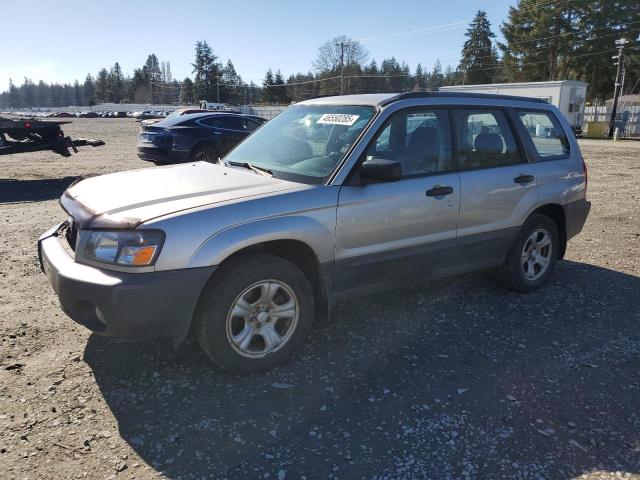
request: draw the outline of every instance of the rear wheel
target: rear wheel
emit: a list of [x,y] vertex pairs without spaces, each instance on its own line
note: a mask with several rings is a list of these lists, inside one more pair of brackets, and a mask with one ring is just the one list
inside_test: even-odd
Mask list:
[[211,163],[217,163],[219,156],[214,146],[207,144],[203,144],[195,147],[195,148],[192,152],[190,157],[192,161],[203,161]]
[[499,271],[499,278],[505,286],[521,292],[529,292],[541,287],[551,275],[557,261],[560,246],[558,230],[555,223],[547,216],[535,214],[530,217],[523,225],[502,266]]
[[227,371],[244,374],[265,371],[284,363],[301,347],[312,325],[314,312],[314,299],[309,281],[301,270],[286,260],[272,255],[256,254],[237,258],[221,268],[204,289],[195,318],[195,334],[202,348],[214,362]]

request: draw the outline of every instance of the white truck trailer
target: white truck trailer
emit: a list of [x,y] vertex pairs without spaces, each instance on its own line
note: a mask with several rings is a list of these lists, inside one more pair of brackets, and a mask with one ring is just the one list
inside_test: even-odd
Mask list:
[[541,99],[559,108],[576,134],[581,134],[587,86],[585,82],[574,80],[562,80],[560,81],[490,84],[450,86],[440,87],[440,91],[457,91],[475,93],[487,93],[531,97]]

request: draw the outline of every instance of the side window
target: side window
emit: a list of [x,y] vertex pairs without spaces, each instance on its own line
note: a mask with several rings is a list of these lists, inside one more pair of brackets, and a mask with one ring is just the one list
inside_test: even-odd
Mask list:
[[223,124],[222,128],[240,131],[244,131],[244,119],[237,117],[227,117],[223,119]]
[[453,109],[454,122],[456,126],[460,169],[488,168],[514,164],[521,162],[521,158],[510,127],[503,113],[498,110],[463,110]]
[[540,158],[545,159],[566,157],[569,153],[569,143],[559,122],[551,112],[529,111],[518,111],[518,116],[531,138],[535,148]]
[[197,122],[210,127],[219,128],[224,128],[221,121],[218,117],[207,117],[207,118],[197,121]]
[[452,170],[451,151],[451,142],[447,110],[424,110],[401,111],[394,114],[382,128],[369,147],[366,153],[366,158],[383,158],[395,160],[401,164],[404,177],[448,171]]
[[244,122],[245,128],[243,129],[249,133],[253,132],[261,126],[258,122],[252,121],[254,120],[245,119]]

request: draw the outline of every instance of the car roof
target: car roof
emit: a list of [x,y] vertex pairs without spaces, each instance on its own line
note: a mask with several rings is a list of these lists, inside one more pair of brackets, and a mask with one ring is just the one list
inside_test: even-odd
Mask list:
[[522,101],[546,104],[545,100],[529,97],[494,94],[463,92],[437,91],[432,92],[411,92],[399,93],[346,95],[338,96],[319,97],[301,102],[297,105],[357,105],[383,107],[397,101],[420,98],[429,99],[442,99],[446,98],[457,99],[474,99],[512,101]]
[[154,125],[162,127],[174,126],[181,123],[204,118],[215,117],[239,117],[252,119],[261,118],[254,115],[230,112],[218,111],[208,111],[210,112],[195,113],[191,113],[180,115],[170,118],[166,118],[161,120]]

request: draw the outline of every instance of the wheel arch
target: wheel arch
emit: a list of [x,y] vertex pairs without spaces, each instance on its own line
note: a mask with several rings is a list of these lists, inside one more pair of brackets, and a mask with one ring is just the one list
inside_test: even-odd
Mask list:
[[546,216],[554,222],[558,230],[560,241],[560,247],[558,255],[559,260],[563,258],[566,251],[567,240],[566,235],[566,216],[564,208],[562,205],[555,203],[548,203],[537,207],[529,214],[527,218],[537,214]]
[[236,251],[224,260],[221,265],[246,255],[257,253],[270,254],[281,258],[295,265],[300,268],[311,284],[314,295],[316,320],[328,321],[329,313],[329,295],[327,283],[330,278],[330,272],[325,271],[313,249],[305,242],[295,239],[279,239],[256,243]]
[[202,146],[209,146],[213,147],[213,148],[218,155],[220,155],[220,149],[218,145],[214,140],[210,139],[202,139],[195,141],[189,152],[189,156],[190,160],[193,154],[196,149]]

